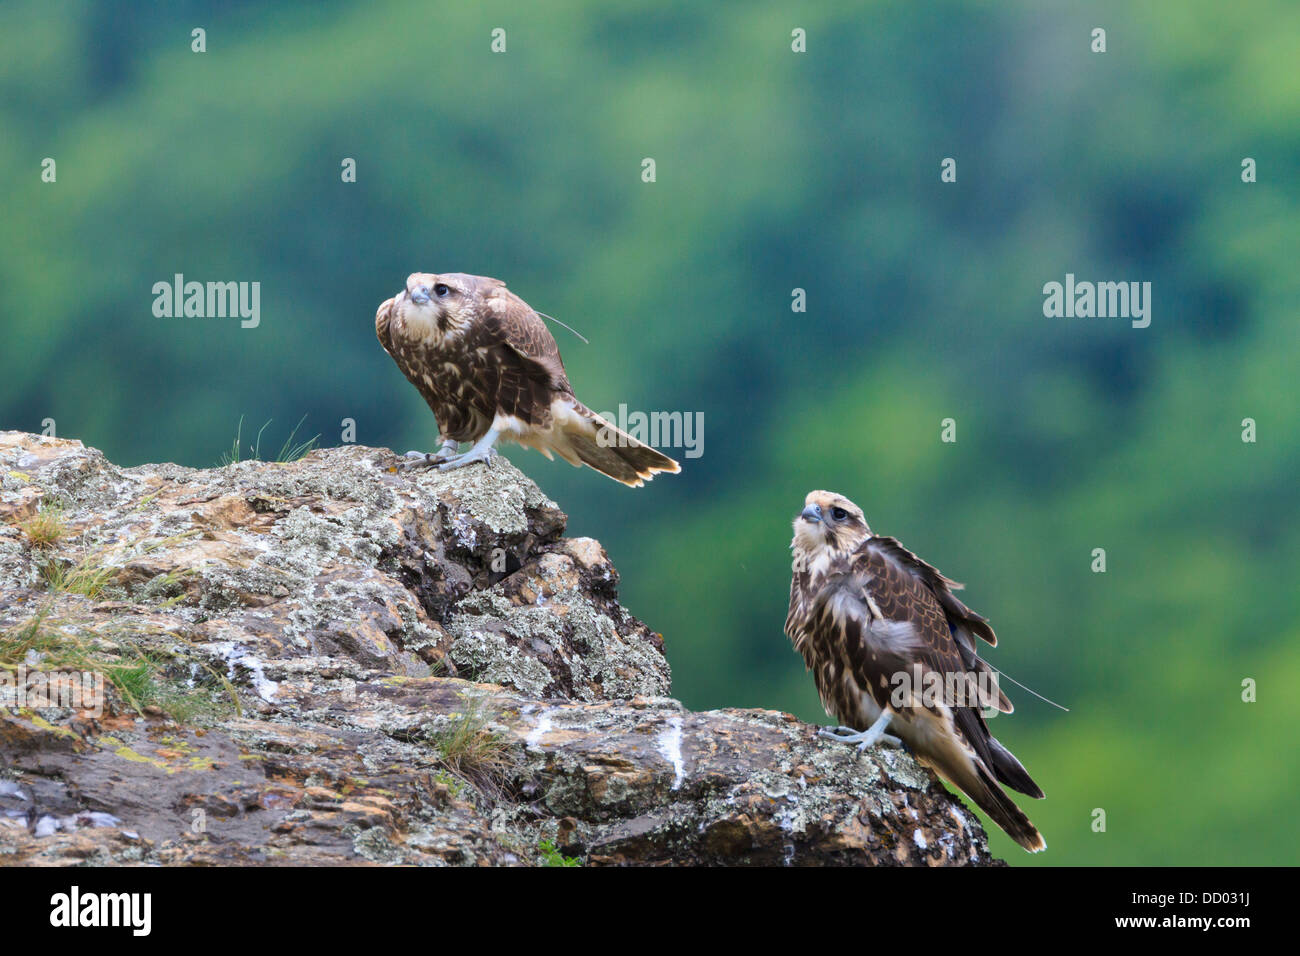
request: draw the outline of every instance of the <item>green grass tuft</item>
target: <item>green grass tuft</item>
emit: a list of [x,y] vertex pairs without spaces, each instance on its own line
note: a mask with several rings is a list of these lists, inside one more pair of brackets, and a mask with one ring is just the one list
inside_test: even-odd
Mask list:
[[506,735],[487,728],[492,716],[478,700],[470,700],[464,712],[450,715],[449,723],[428,735],[428,741],[437,752],[439,765],[447,772],[464,781],[489,799],[497,799],[502,796],[510,774],[519,766],[512,740]]
[[[254,441],[248,445],[247,449],[250,454],[245,458],[243,452],[244,444],[242,434],[243,417],[241,416],[237,428],[237,432],[228,451],[222,454],[218,464],[222,467],[245,460],[265,461],[262,455],[261,444],[263,434],[272,421],[268,419],[258,431]],[[304,441],[295,441],[299,429],[305,420],[305,414],[294,427],[274,458],[269,460],[280,463],[287,463],[299,460],[316,447],[320,436],[318,434]]]
[[89,555],[75,563],[52,558],[39,564],[38,570],[48,589],[52,591],[80,595],[94,600],[102,596],[105,588],[113,578],[117,569],[100,564],[96,555]]
[[127,640],[116,640],[109,644],[92,635],[62,627],[52,617],[47,606],[24,623],[0,632],[0,669],[14,671],[34,652],[39,658],[39,669],[46,672],[69,671],[98,674],[115,689],[124,702],[138,713],[153,705],[178,722],[187,723],[216,718],[233,710],[237,715],[241,711],[235,689],[224,676],[208,671],[215,678],[205,686],[187,687],[167,679],[165,675],[166,658],[137,649]]

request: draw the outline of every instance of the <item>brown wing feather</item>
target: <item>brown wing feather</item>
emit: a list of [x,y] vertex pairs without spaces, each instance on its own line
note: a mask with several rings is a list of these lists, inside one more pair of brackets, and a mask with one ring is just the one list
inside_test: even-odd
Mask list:
[[572,395],[573,391],[568,381],[558,347],[544,322],[530,306],[501,286],[486,299],[483,321],[478,324],[474,341],[468,343],[471,348],[486,346],[497,371],[497,403],[500,410],[530,424],[543,427],[551,421],[551,402],[556,393]]
[[[979,658],[974,638],[977,636],[991,646],[996,646],[997,638],[987,619],[967,607],[953,592],[965,586],[950,579],[902,545],[895,537],[876,536],[867,540],[876,550],[907,570],[924,584],[942,609],[965,666],[979,674],[985,674],[996,682],[996,673],[986,662]],[[997,709],[1004,713],[1011,713],[1015,708],[999,687]]]
[[941,606],[949,620],[955,624],[961,624],[992,646],[996,646],[997,638],[987,619],[968,608],[952,591],[964,589],[965,585],[948,578],[937,569],[920,558],[901,544],[897,539],[889,536],[875,536],[869,540],[879,551],[910,570],[924,582]]
[[[853,557],[864,587],[888,620],[910,620],[922,645],[911,656],[928,672],[963,674],[969,690],[968,700],[978,700],[979,674],[990,671],[985,663],[975,656],[968,634],[964,643],[962,626],[968,617],[957,618],[935,590],[934,580],[948,581],[937,570],[914,556],[893,538],[869,538]],[[980,706],[951,706],[953,724],[991,775],[1008,785],[1038,799],[1044,794],[1013,755],[991,735]],[[1012,706],[999,689],[999,710],[1009,712]],[[899,561],[900,552],[912,561]],[[967,610],[966,614],[985,621]]]
[[496,341],[506,344],[521,357],[534,363],[550,375],[556,388],[571,392],[558,347],[546,324],[528,304],[502,287],[486,300],[487,308],[483,324],[486,333]]
[[888,544],[881,546],[880,539],[869,538],[853,556],[854,571],[864,595],[869,597],[886,621],[910,623],[919,645],[906,653],[900,663],[906,666],[920,662],[925,669],[942,675],[969,673],[963,657],[950,629],[946,613],[928,580],[917,575],[910,566],[899,563]]
[[[893,539],[869,538],[846,560],[840,557],[820,579],[801,568],[794,569],[786,631],[813,671],[824,706],[842,722],[859,728],[866,727],[861,695],[868,691],[879,707],[891,706],[892,679],[897,673],[961,674],[969,681],[979,674],[970,664],[958,630],[973,612],[959,612],[941,596],[951,583],[936,570],[915,557]],[[978,706],[929,707],[918,701],[946,737],[955,738],[956,749],[939,746],[935,752],[917,753],[968,795],[1023,846],[1031,850],[1043,849],[1042,838],[1029,820],[998,786],[998,780],[1037,798],[1043,793],[1009,752],[991,736]],[[887,627],[889,623],[911,625],[891,639]],[[924,721],[912,711],[907,715],[910,722]]]
[[[891,707],[896,675],[910,673],[923,680],[927,673],[970,675],[938,600],[927,584],[907,566],[894,561],[891,547],[878,547],[872,538],[815,584],[806,571],[794,574],[786,629],[812,671],[824,706],[842,722],[851,726],[866,725],[859,694],[868,692],[880,708]],[[988,731],[978,708],[951,707],[954,724],[976,755],[991,767],[993,760]],[[876,611],[883,622],[910,623],[915,641],[893,645],[866,635]]]

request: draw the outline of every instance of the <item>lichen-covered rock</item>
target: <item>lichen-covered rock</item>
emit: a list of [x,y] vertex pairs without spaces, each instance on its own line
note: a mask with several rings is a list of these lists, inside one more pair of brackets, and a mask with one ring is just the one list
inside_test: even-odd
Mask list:
[[[851,864],[986,864],[992,862],[978,821],[904,752],[857,752],[823,740],[789,715],[763,711],[688,712],[671,699],[662,639],[618,605],[616,572],[598,541],[564,538],[565,515],[507,461],[450,472],[401,469],[391,452],[354,446],[318,451],[295,463],[244,462],[206,471],[159,464],[123,470],[77,442],[0,431],[0,863],[437,864]],[[67,696],[94,678],[105,688],[99,696]]]

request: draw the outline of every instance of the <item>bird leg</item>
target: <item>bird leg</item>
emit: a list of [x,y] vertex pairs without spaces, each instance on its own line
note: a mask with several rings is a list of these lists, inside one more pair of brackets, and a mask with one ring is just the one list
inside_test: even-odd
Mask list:
[[420,467],[440,464],[456,456],[460,444],[451,438],[444,438],[439,449],[436,453],[428,453],[416,451],[408,451],[403,457],[408,460],[402,463],[402,467]]
[[851,727],[841,726],[819,730],[817,736],[849,744],[857,744],[857,748],[860,753],[879,743],[896,748],[902,744],[901,738],[885,733],[893,715],[889,710],[883,710],[878,718],[866,731],[858,732]]
[[499,431],[495,428],[491,428],[467,451],[439,464],[439,471],[447,471],[481,461],[487,466],[496,454],[494,446],[499,436]]

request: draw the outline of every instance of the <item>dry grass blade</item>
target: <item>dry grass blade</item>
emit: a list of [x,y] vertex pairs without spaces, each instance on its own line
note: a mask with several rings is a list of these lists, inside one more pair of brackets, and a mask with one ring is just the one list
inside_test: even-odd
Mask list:
[[486,797],[495,800],[502,797],[509,778],[519,765],[514,741],[507,735],[489,728],[492,716],[479,700],[469,700],[464,712],[449,715],[446,723],[429,734],[428,740],[438,753],[438,762],[447,772],[465,781]]
[[62,506],[56,502],[42,503],[37,513],[19,526],[33,547],[48,547],[57,543],[65,534],[68,527]]

